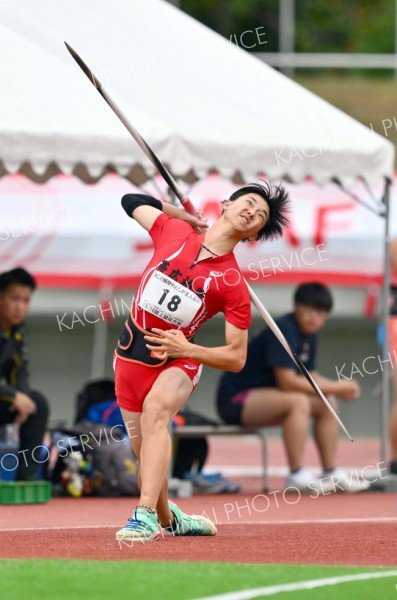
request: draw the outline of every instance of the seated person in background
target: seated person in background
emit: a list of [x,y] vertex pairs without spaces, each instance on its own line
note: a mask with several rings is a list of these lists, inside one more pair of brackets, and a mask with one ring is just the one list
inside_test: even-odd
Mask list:
[[[391,277],[391,301],[389,325],[389,342],[391,351],[397,352],[397,238],[390,243]],[[391,449],[390,473],[397,476],[397,370],[395,362],[391,371],[393,390],[393,401],[389,424],[389,429]]]
[[28,313],[31,296],[36,287],[36,283],[33,277],[25,270],[20,267],[0,274],[0,425],[15,423],[20,424],[20,448],[17,463],[17,479],[21,481],[35,479],[37,470],[41,463],[41,457],[39,449],[34,452],[36,447],[41,445],[49,414],[48,404],[45,398],[38,392],[30,391],[28,379],[28,363],[26,341],[23,325],[24,320]]
[[[228,424],[252,427],[282,426],[285,447],[290,470],[285,487],[294,487],[303,492],[317,490],[324,494],[334,490],[354,492],[367,489],[370,484],[347,477],[341,469],[336,468],[336,455],[338,436],[338,424],[322,400],[314,394],[312,388],[270,329],[265,328],[249,341],[247,361],[243,370],[238,373],[225,372],[219,382],[217,401],[219,415]],[[347,401],[356,399],[361,391],[355,380],[336,381],[324,377],[315,371],[317,332],[323,327],[332,308],[333,302],[329,289],[320,283],[306,283],[297,288],[294,297],[294,312],[279,318],[276,322],[292,348],[302,361],[332,405],[336,409],[335,395]],[[303,467],[303,456],[310,418],[314,418],[314,437],[319,453],[324,473],[320,481],[308,469]]]

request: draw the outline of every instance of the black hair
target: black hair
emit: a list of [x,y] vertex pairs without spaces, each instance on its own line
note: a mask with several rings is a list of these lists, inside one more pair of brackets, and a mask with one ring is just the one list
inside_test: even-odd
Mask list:
[[5,291],[9,286],[14,285],[18,285],[28,287],[33,291],[36,289],[37,285],[35,280],[31,274],[20,266],[9,271],[3,272],[0,276],[0,292]]
[[333,306],[333,299],[329,288],[322,284],[317,282],[311,282],[300,285],[295,291],[294,298],[295,303],[312,307],[319,310],[331,311]]
[[289,211],[290,201],[288,193],[282,185],[274,185],[270,182],[264,181],[260,183],[252,183],[245,186],[236,191],[230,196],[229,200],[233,201],[244,195],[252,193],[259,194],[268,204],[270,213],[267,223],[259,230],[256,240],[269,239],[273,239],[282,236],[283,228],[288,225],[289,220],[285,213]]

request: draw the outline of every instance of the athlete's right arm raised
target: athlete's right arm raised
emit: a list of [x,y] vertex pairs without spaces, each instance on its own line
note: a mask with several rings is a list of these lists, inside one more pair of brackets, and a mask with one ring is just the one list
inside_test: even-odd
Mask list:
[[136,220],[145,230],[149,231],[162,211],[171,217],[178,218],[187,222],[195,228],[209,227],[204,219],[199,219],[189,214],[182,208],[177,207],[167,203],[163,203],[151,196],[142,194],[127,194],[122,197],[121,204],[128,215]]

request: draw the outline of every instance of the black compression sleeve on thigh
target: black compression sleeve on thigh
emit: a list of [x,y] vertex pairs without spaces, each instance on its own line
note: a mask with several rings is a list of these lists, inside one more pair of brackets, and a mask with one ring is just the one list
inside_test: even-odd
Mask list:
[[162,203],[155,198],[148,195],[140,194],[127,194],[122,197],[121,203],[128,216],[133,217],[133,211],[139,206],[148,205],[158,209],[158,210],[162,210]]

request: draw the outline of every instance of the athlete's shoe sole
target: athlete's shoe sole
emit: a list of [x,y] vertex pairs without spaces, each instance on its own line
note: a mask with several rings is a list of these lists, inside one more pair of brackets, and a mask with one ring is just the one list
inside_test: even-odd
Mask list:
[[115,538],[117,542],[149,542],[159,541],[163,539],[164,535],[161,530],[157,533],[146,535],[131,535],[131,532],[127,531],[128,532],[123,532],[123,530],[120,530],[116,533]]
[[[213,522],[208,518],[201,515],[188,515],[182,512],[180,508],[173,503],[169,502],[169,508],[176,518],[177,522],[177,526],[176,531],[170,531],[169,528],[164,528],[165,534],[173,536],[213,536],[217,534],[217,529]],[[192,521],[199,526],[192,528],[188,521]]]

